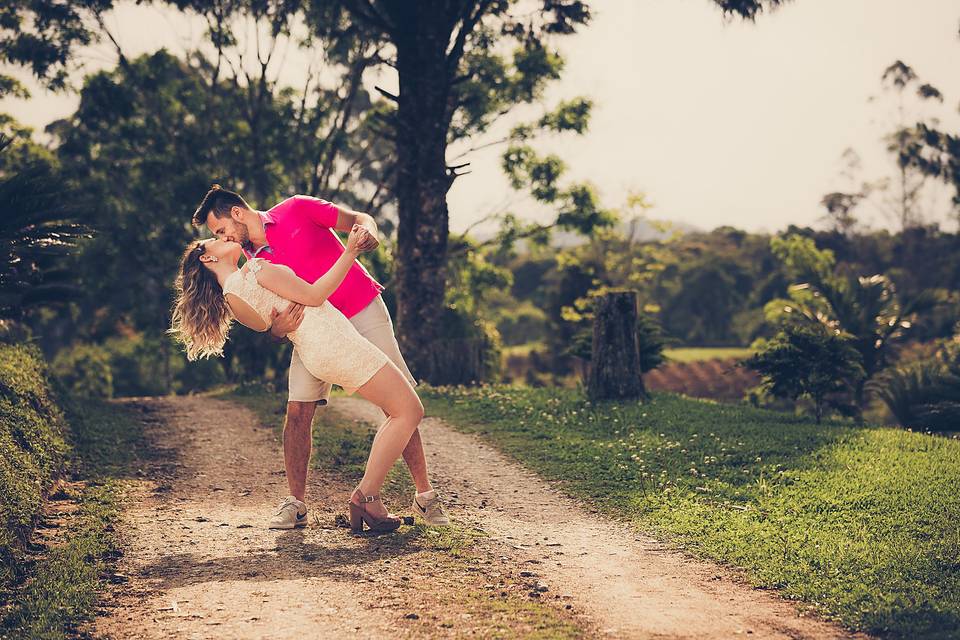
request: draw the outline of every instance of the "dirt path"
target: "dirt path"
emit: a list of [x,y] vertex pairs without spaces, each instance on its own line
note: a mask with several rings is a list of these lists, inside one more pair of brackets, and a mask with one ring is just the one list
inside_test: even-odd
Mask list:
[[340,479],[312,471],[308,490],[311,512],[318,517],[308,528],[290,531],[271,531],[262,526],[286,491],[282,457],[276,432],[241,406],[207,398],[179,397],[134,400],[125,404],[141,413],[156,460],[137,471],[143,477],[127,495],[121,535],[125,554],[116,571],[128,581],[107,599],[103,613],[86,631],[95,637],[131,638],[380,638],[515,637],[540,630],[569,637],[588,633],[589,621],[561,604],[529,603],[528,587],[497,544],[487,540],[458,546],[455,554],[423,528],[403,527],[400,533],[387,536],[355,536],[333,524],[352,488]]
[[[573,604],[599,625],[601,633],[624,638],[730,638],[741,634],[761,638],[839,638],[858,637],[825,622],[800,615],[794,606],[770,593],[751,588],[730,571],[667,548],[651,538],[638,535],[625,526],[587,512],[582,505],[554,491],[549,485],[477,438],[457,431],[435,418],[428,418],[420,428],[434,484],[447,496],[456,517],[469,519],[473,524],[513,548],[517,560],[536,561],[536,574],[551,590],[571,595]],[[335,398],[331,407],[348,418],[379,422],[377,409],[360,398]]]
[[[422,427],[434,482],[448,498],[453,518],[484,531],[487,536],[464,536],[471,526],[457,526],[458,540],[421,527],[403,527],[399,533],[385,536],[355,536],[333,524],[351,487],[339,478],[312,471],[308,491],[314,520],[306,530],[270,531],[261,525],[286,490],[277,433],[242,407],[213,399],[180,397],[129,401],[128,406],[140,412],[157,456],[140,470],[141,479],[128,495],[122,530],[125,554],[117,570],[128,579],[107,601],[104,612],[87,631],[99,638],[301,638],[305,637],[416,638],[505,637],[727,638],[741,634],[759,638],[849,638],[827,623],[800,617],[790,604],[738,582],[730,573],[669,550],[619,524],[595,516],[474,437],[457,432],[433,418]],[[361,400],[337,397],[329,410],[347,419],[377,422],[377,410]],[[404,505],[389,505],[400,513]]]

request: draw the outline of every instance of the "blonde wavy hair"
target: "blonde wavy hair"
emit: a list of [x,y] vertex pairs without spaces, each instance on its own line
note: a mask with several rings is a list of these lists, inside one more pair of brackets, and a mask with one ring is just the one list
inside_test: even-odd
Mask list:
[[189,361],[212,356],[222,356],[232,319],[232,315],[227,305],[220,285],[215,274],[203,264],[199,257],[205,252],[204,243],[196,242],[188,246],[182,257],[179,270],[175,283],[175,297],[171,319],[171,326],[167,331],[184,345]]

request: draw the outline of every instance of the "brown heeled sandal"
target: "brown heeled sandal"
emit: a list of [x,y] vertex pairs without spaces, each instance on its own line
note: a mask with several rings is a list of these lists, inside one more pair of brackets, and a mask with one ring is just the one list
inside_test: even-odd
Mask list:
[[[397,530],[402,522],[401,518],[388,513],[387,517],[382,517],[371,514],[366,509],[366,504],[379,500],[379,495],[364,496],[358,486],[354,491],[349,503],[350,527],[353,532],[362,532],[365,522],[371,532],[389,532]],[[352,497],[359,494],[359,504],[355,504]]]

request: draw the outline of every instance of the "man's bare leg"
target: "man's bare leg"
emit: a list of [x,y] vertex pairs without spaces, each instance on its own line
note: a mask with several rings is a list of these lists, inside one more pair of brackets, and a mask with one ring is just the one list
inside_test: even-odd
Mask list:
[[430,491],[432,487],[428,477],[426,460],[419,428],[416,428],[413,432],[406,446],[403,451],[403,458],[408,468],[415,485],[417,493],[424,493]]
[[[290,494],[304,502],[305,491],[312,443],[312,422],[317,406],[317,402],[303,402],[289,401],[287,407],[287,411],[283,434],[283,442],[285,469]],[[403,457],[416,487],[417,493],[424,493],[433,489],[428,477],[424,450],[418,427],[413,433],[403,451]]]
[[304,501],[307,476],[312,444],[312,431],[311,426],[317,404],[316,402],[306,402],[290,401],[287,406],[287,410],[283,433],[283,443],[285,470],[290,494],[299,500]]

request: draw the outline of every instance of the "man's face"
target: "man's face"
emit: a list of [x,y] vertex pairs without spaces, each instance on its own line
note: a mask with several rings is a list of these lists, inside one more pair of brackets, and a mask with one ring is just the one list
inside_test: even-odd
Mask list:
[[249,250],[253,247],[250,242],[247,226],[243,223],[235,220],[231,217],[220,218],[215,216],[212,212],[208,216],[207,221],[207,225],[213,235],[219,239],[231,242],[235,242],[244,248]]

